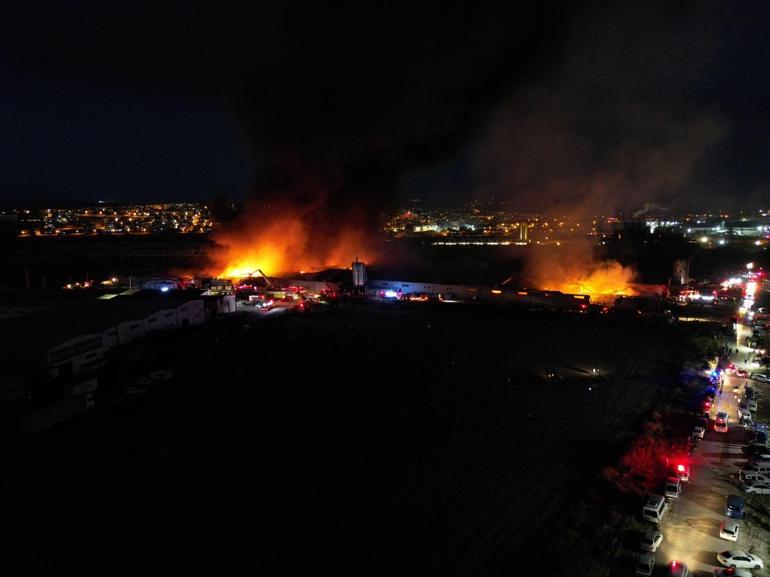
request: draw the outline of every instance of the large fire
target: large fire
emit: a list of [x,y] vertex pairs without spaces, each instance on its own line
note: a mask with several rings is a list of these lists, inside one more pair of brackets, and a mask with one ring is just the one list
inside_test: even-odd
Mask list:
[[558,249],[540,251],[534,252],[527,265],[527,270],[534,287],[546,290],[556,290],[566,293],[588,294],[595,302],[609,302],[620,296],[633,296],[637,294],[632,285],[636,275],[634,269],[613,260],[599,260],[594,257],[592,245],[585,243],[575,243],[568,246],[562,246]]
[[341,222],[335,231],[329,231],[327,227],[312,226],[311,219],[286,211],[280,214],[253,212],[243,217],[237,222],[216,234],[214,238],[215,246],[209,255],[212,265],[208,273],[219,278],[242,278],[258,270],[270,275],[291,272],[311,271],[334,267],[348,267],[355,256],[370,261],[373,255],[365,242],[366,238],[363,229],[352,222]]
[[615,261],[606,261],[592,265],[586,270],[577,272],[572,270],[571,275],[545,283],[550,286],[542,287],[548,290],[557,290],[567,293],[577,293],[590,295],[592,300],[599,302],[611,300],[618,296],[631,296],[636,293],[631,287],[634,277],[634,271]]

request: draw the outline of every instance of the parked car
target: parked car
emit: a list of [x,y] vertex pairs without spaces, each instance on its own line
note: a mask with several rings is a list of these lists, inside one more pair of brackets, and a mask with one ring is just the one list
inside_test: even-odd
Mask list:
[[754,373],[751,378],[754,380],[767,383],[770,382],[770,377],[764,374],[760,373]]
[[661,523],[668,510],[668,504],[665,497],[660,495],[649,495],[646,500],[642,512],[642,518],[647,521],[657,524]]
[[753,577],[750,571],[739,569],[729,568],[714,568],[714,577]]
[[744,499],[742,497],[735,495],[731,495],[727,497],[726,506],[726,516],[733,518],[742,518],[744,513],[745,505]]
[[669,477],[665,483],[664,492],[665,497],[672,499],[678,498],[682,490],[681,483],[678,477]]
[[756,412],[758,409],[758,404],[756,400],[750,399],[749,399],[747,404],[747,408],[752,412]]
[[737,541],[740,531],[740,526],[738,522],[733,519],[728,519],[723,520],[720,526],[720,538],[731,541]]
[[746,453],[752,455],[761,460],[766,460],[770,459],[770,447],[764,444],[760,443],[755,443],[745,448]]
[[770,461],[749,461],[742,469],[743,472],[754,472],[762,474],[766,476],[770,476]]
[[740,420],[740,423],[747,429],[753,429],[754,425],[752,417],[749,415],[743,415]]
[[717,560],[722,564],[729,567],[748,569],[755,569],[757,570],[763,568],[764,562],[757,556],[741,551],[732,551],[728,550],[722,552],[717,555]]
[[699,439],[703,439],[706,431],[704,427],[700,426],[695,426],[692,432],[692,436],[699,438]]
[[676,467],[676,473],[679,478],[680,482],[689,482],[690,470],[688,465],[682,464],[678,464]]
[[645,576],[645,577],[650,576],[653,574],[655,563],[655,559],[652,553],[647,552],[639,555],[637,561],[635,572],[636,575]]
[[743,485],[743,489],[746,493],[753,494],[764,494],[762,495],[770,494],[770,483],[759,481],[748,481]]
[[143,395],[147,393],[147,389],[146,385],[138,382],[130,386],[125,389],[125,394],[136,397],[137,396]]
[[740,470],[738,474],[738,478],[741,483],[752,482],[758,481],[761,482],[766,482],[770,483],[770,477],[762,473],[757,472],[753,471],[744,470]]
[[661,532],[656,530],[650,530],[640,539],[640,550],[655,553],[663,540],[663,536]]
[[669,577],[690,577],[690,573],[686,564],[682,562],[677,560],[673,560],[670,564],[669,569]]

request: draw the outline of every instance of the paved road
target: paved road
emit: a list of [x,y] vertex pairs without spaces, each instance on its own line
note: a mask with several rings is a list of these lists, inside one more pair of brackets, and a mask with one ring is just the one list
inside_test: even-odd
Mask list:
[[[732,391],[737,384],[742,390],[748,379],[727,375],[722,393],[718,394],[712,415],[719,411],[727,412],[729,416],[729,429],[727,433],[719,433],[710,428],[691,461],[691,481],[686,484],[680,497],[673,503],[668,517],[662,525],[664,541],[656,557],[659,565],[670,563],[674,559],[685,562],[696,575],[713,575],[714,568],[721,567],[716,560],[716,553],[728,549],[753,550],[764,559],[766,555],[767,532],[749,526],[745,521],[741,521],[742,532],[736,544],[719,538],[719,526],[725,515],[726,495],[744,495],[736,485],[732,477],[746,460],[741,447],[748,442],[749,433],[739,424],[737,409],[738,403]],[[749,350],[744,346],[739,346],[739,354],[732,359],[740,367],[746,367],[744,361]],[[743,342],[750,332],[747,327],[739,326],[738,335],[739,342]]]

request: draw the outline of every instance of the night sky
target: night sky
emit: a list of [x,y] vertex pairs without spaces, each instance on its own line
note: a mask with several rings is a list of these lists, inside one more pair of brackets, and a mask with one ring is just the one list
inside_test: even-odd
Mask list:
[[414,4],[385,2],[347,3],[264,3],[246,10],[213,2],[156,3],[52,2],[3,3],[0,24],[0,199],[205,200],[222,191],[234,196],[279,197],[302,203],[320,194],[331,208],[357,202],[380,208],[412,195],[447,203],[476,197],[512,200],[523,208],[633,208],[645,202],[711,207],[770,201],[770,5],[766,2],[699,2],[575,3],[487,9],[475,3]]

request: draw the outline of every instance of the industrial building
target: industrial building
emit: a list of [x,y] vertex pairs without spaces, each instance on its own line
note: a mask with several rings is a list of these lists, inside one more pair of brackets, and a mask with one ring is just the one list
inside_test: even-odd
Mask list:
[[117,298],[106,302],[104,307],[89,305],[78,319],[78,329],[84,333],[67,339],[48,350],[47,359],[52,376],[71,374],[75,375],[99,362],[106,351],[116,346],[126,344],[153,331],[190,326],[203,323],[206,317],[202,300],[171,299],[137,300]]
[[587,309],[590,304],[590,296],[583,294],[569,294],[558,291],[526,290],[514,290],[484,286],[479,286],[393,280],[377,280],[371,279],[367,287],[367,293],[374,296],[397,297],[412,295],[429,295],[447,300],[478,301],[490,301],[505,302],[541,308],[567,309],[574,310]]
[[204,297],[195,291],[162,294],[155,291],[143,291],[134,289],[123,293],[67,300],[50,299],[37,302],[29,309],[11,306],[0,324],[4,336],[0,367],[3,377],[0,387],[0,414],[23,423],[31,413],[36,424],[28,428],[33,432],[84,410],[90,402],[90,395],[97,387],[95,371],[102,363],[107,352],[154,331],[179,329],[200,324],[215,315],[235,311],[234,296]]

